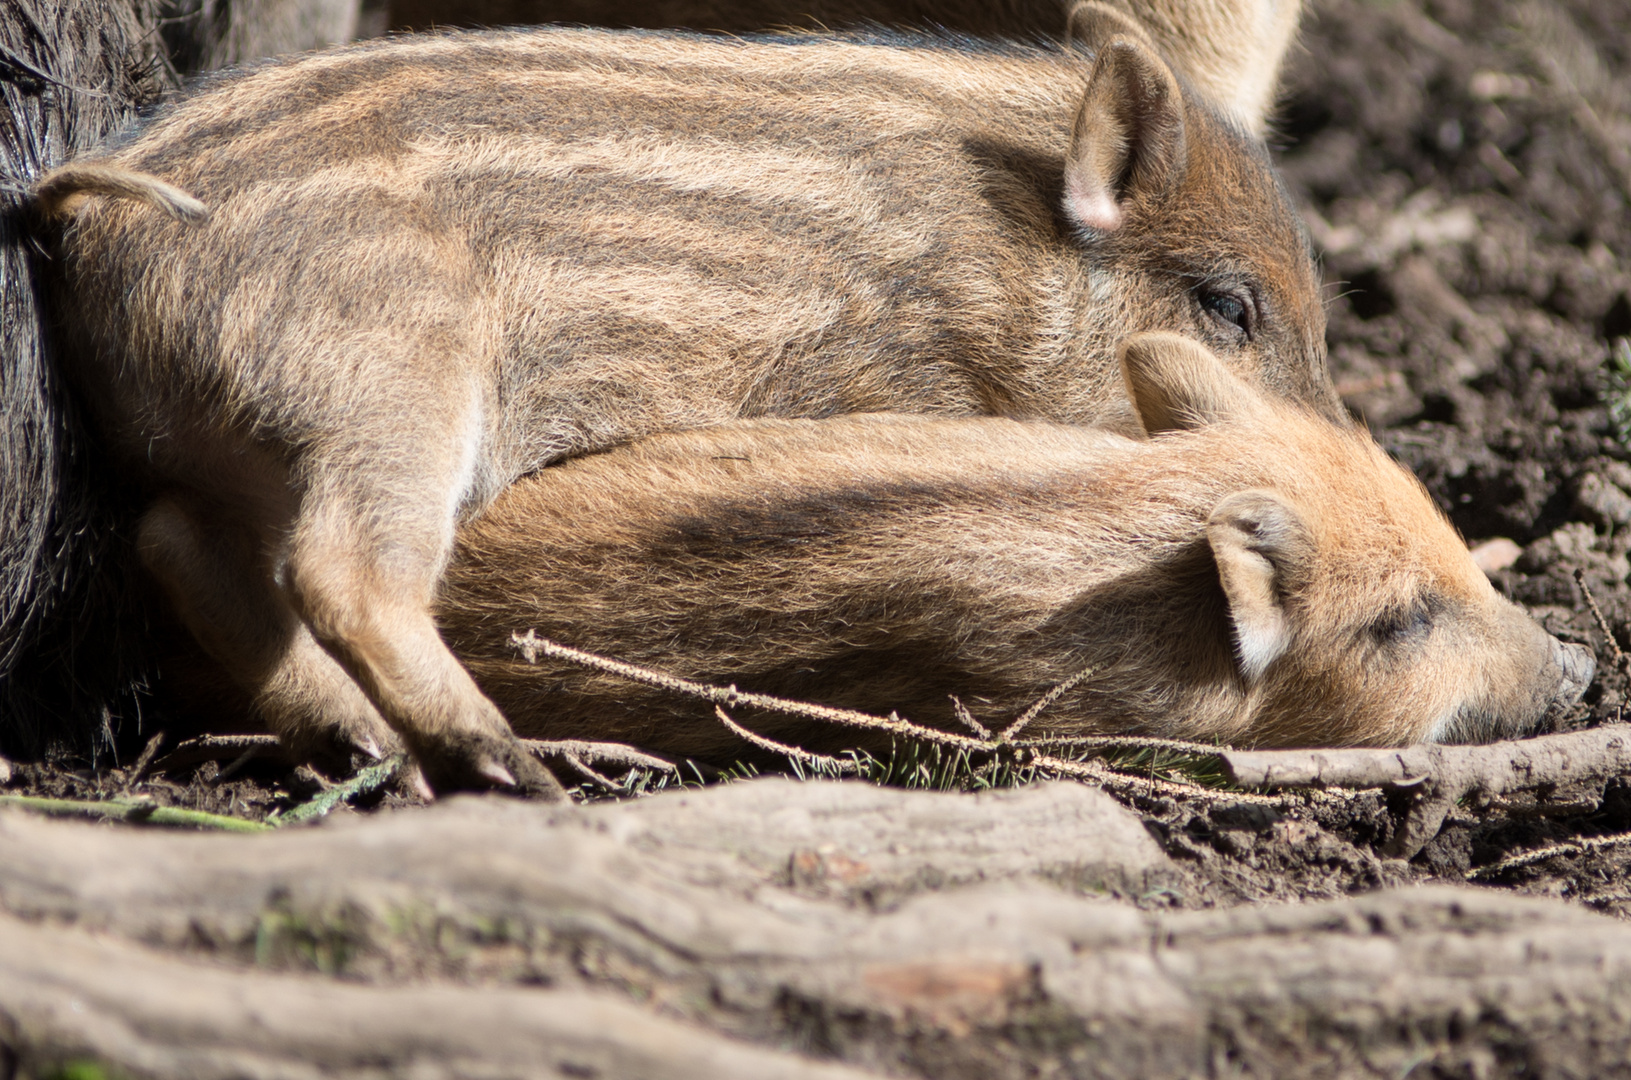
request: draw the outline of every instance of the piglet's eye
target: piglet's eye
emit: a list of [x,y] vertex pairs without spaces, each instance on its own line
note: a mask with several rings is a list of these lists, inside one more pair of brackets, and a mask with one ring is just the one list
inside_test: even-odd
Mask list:
[[1429,604],[1415,604],[1386,613],[1371,624],[1370,630],[1373,637],[1381,643],[1396,643],[1412,641],[1423,637],[1432,629],[1433,613]]
[[1252,333],[1252,313],[1249,299],[1233,291],[1203,288],[1198,293],[1197,298],[1200,305],[1213,318],[1250,337]]

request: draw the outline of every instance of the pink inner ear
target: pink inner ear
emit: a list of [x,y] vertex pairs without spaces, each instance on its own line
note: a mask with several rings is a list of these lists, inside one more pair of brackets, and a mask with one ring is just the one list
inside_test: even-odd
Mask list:
[[1122,220],[1121,208],[1109,191],[1102,188],[1085,192],[1077,182],[1068,182],[1066,195],[1067,211],[1076,222],[1085,227],[1104,232],[1111,232],[1119,228]]

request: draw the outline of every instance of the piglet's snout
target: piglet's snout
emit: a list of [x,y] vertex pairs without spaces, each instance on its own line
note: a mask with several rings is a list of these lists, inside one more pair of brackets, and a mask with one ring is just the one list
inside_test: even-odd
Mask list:
[[1550,717],[1555,717],[1579,700],[1591,683],[1597,666],[1593,652],[1582,645],[1563,643],[1545,631],[1514,606],[1508,612],[1508,626],[1525,643],[1520,647],[1513,641],[1513,652],[1528,658],[1522,661],[1510,652],[1502,655],[1513,663],[1498,663],[1488,671],[1492,678],[1489,696],[1462,703],[1453,722],[1428,735],[1427,742],[1482,742],[1531,734]]
[[1577,644],[1566,644],[1552,637],[1551,642],[1554,662],[1562,675],[1554,695],[1554,703],[1561,705],[1570,705],[1577,701],[1589,686],[1595,674],[1596,662],[1594,654],[1585,646]]

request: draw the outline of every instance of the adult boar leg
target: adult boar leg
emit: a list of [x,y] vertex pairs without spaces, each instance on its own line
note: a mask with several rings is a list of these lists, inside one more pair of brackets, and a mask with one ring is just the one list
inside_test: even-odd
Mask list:
[[391,433],[378,445],[366,446],[369,424],[359,423],[340,452],[316,453],[307,461],[307,480],[290,548],[285,585],[295,608],[318,639],[360,684],[415,756],[430,783],[439,790],[500,786],[543,797],[563,797],[559,784],[515,738],[506,720],[444,644],[431,615],[431,600],[451,548],[458,506],[468,487],[476,450],[451,439],[449,455],[436,454],[423,416],[372,430]]
[[358,685],[315,640],[273,581],[272,554],[254,533],[175,495],[160,498],[141,518],[137,539],[142,562],[163,588],[177,614],[202,648],[251,694],[265,723],[293,753],[328,764],[346,766],[355,751],[379,758],[397,746],[397,738]]

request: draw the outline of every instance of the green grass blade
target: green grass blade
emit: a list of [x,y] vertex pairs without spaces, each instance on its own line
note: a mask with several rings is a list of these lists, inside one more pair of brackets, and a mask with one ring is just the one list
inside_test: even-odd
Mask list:
[[238,817],[157,805],[146,799],[127,798],[103,800],[77,800],[3,794],[0,798],[0,807],[11,806],[49,816],[90,818],[171,827],[210,829],[237,832],[256,832],[265,831],[271,827],[261,822]]

